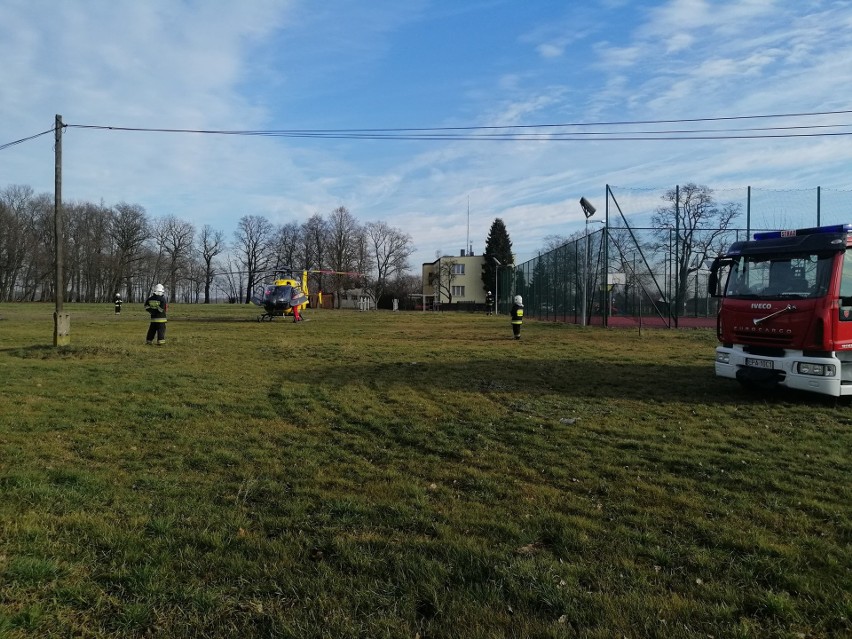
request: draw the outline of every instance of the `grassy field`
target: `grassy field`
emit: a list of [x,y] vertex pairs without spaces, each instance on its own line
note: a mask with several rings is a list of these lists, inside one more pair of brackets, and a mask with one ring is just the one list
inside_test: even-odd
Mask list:
[[164,348],[144,345],[147,317],[137,303],[115,318],[110,305],[65,305],[72,317],[71,347],[52,348],[53,305],[0,305],[0,637],[410,638],[575,637],[790,637],[852,637],[852,510],[850,465],[852,408],[809,395],[750,395],[713,375],[713,332],[611,330],[526,322],[521,342],[514,342],[506,316],[307,310],[308,322],[256,323],[254,307],[173,305]]

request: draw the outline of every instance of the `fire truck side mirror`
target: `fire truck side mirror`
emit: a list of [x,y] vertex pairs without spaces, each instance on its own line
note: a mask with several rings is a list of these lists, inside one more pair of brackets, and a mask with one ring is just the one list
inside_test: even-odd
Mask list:
[[721,256],[717,256],[712,263],[708,280],[708,294],[714,298],[723,296],[719,290],[719,271],[722,264],[722,260]]

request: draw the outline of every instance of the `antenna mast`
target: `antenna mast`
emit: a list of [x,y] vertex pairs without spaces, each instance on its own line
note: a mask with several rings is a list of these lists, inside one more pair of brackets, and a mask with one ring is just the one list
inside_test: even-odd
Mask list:
[[467,213],[467,228],[466,247],[466,251],[469,256],[470,253],[470,242],[469,238],[470,226],[470,199],[468,194]]

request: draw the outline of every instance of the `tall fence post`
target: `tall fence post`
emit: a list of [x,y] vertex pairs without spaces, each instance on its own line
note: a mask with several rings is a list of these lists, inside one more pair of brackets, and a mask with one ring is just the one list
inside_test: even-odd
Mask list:
[[609,322],[611,295],[609,285],[609,237],[608,233],[609,223],[609,198],[605,195],[605,221],[601,240],[603,243],[603,290],[605,297],[602,304],[603,326],[608,328]]
[[680,218],[679,185],[676,185],[676,191],[675,206],[676,210],[675,223],[674,267],[674,327],[678,328],[678,320],[680,313],[680,272],[679,255],[680,235],[679,237]]
[[745,240],[747,241],[750,237],[751,208],[751,186],[747,187],[746,228],[746,236]]
[[816,225],[818,228],[821,224],[821,187],[817,185],[817,195],[816,218]]

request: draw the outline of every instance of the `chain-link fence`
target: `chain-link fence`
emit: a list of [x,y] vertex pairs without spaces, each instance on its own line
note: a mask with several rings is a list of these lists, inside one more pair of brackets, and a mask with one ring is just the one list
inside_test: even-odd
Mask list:
[[852,192],[818,188],[806,190],[712,189],[690,185],[668,189],[623,189],[607,185],[605,207],[588,218],[584,232],[561,246],[524,263],[501,271],[502,290],[512,290],[512,295],[499,301],[502,312],[508,312],[512,296],[519,294],[524,298],[525,316],[543,320],[611,326],[645,325],[670,326],[714,326],[718,302],[706,293],[710,262],[733,242],[750,238],[758,231],[852,223]]

